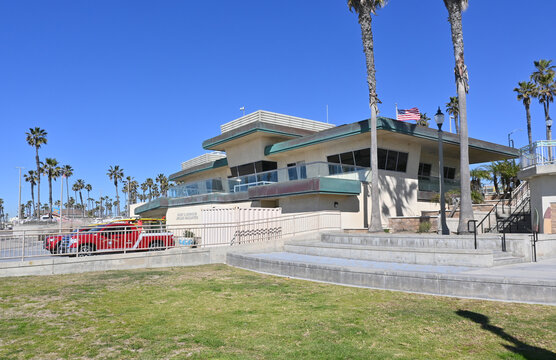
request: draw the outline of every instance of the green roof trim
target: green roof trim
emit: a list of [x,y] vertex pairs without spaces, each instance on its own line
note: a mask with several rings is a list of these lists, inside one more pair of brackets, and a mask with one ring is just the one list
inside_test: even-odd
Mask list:
[[169,181],[173,181],[184,176],[187,176],[205,171],[211,170],[222,167],[228,166],[227,158],[221,158],[223,159],[218,159],[208,165],[209,166],[201,167],[205,165],[202,165],[189,169],[182,170],[176,173],[169,175]]
[[[352,136],[369,132],[369,120],[365,120],[354,123],[348,124],[325,130],[315,134],[296,139],[293,139],[267,146],[264,151],[265,155],[270,155],[293,150],[334,140],[341,138]],[[435,129],[418,126],[417,125],[382,117],[377,117],[377,129],[413,136],[433,141],[438,141],[438,133]],[[504,146],[476,139],[470,138],[469,147],[501,154],[510,157],[518,157],[518,150]],[[443,142],[448,144],[459,145],[459,136],[451,133],[444,133]]]
[[214,150],[216,146],[220,145],[251,134],[259,132],[275,135],[290,137],[300,137],[314,133],[311,131],[286,126],[267,123],[263,121],[258,121],[256,122],[250,123],[217,136],[203,141],[202,147],[207,150]]

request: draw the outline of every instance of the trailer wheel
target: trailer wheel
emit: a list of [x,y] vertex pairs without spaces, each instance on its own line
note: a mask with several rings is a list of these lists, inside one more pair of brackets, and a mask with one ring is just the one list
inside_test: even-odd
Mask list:
[[158,240],[154,240],[149,243],[149,251],[159,251],[164,250],[164,245],[162,241]]

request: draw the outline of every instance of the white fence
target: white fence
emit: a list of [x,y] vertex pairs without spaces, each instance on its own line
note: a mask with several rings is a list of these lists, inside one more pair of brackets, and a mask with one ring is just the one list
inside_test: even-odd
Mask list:
[[52,232],[42,230],[0,231],[0,261],[27,260],[57,256],[84,256],[102,253],[131,252],[146,250],[164,250],[176,247],[200,247],[227,246],[284,239],[313,232],[336,230],[341,230],[341,212],[327,211],[302,214],[280,215],[278,209],[273,212],[260,212],[259,219],[250,211],[248,219],[242,218],[242,211],[237,211],[239,218],[229,217],[229,221],[215,221],[223,215],[209,212],[204,215],[206,222],[173,226],[165,225],[142,225],[138,223],[126,223],[116,222],[97,226],[92,228],[68,229]]

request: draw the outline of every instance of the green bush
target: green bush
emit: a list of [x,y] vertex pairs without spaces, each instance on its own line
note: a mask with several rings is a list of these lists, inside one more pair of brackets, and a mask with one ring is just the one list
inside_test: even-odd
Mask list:
[[430,231],[431,227],[431,223],[428,221],[424,221],[419,224],[418,233],[427,233]]
[[471,193],[471,197],[473,205],[474,204],[479,204],[483,203],[484,199],[483,195],[478,191],[474,190]]

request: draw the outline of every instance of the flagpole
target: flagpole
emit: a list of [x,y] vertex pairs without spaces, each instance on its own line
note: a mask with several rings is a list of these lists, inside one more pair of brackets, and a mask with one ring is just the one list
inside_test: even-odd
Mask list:
[[395,104],[395,112],[396,120],[398,120],[398,107],[396,102]]
[[62,227],[63,211],[63,205],[64,207],[63,200],[63,186],[65,175],[62,175],[61,182],[60,208],[59,217],[59,230],[60,234],[62,231]]

